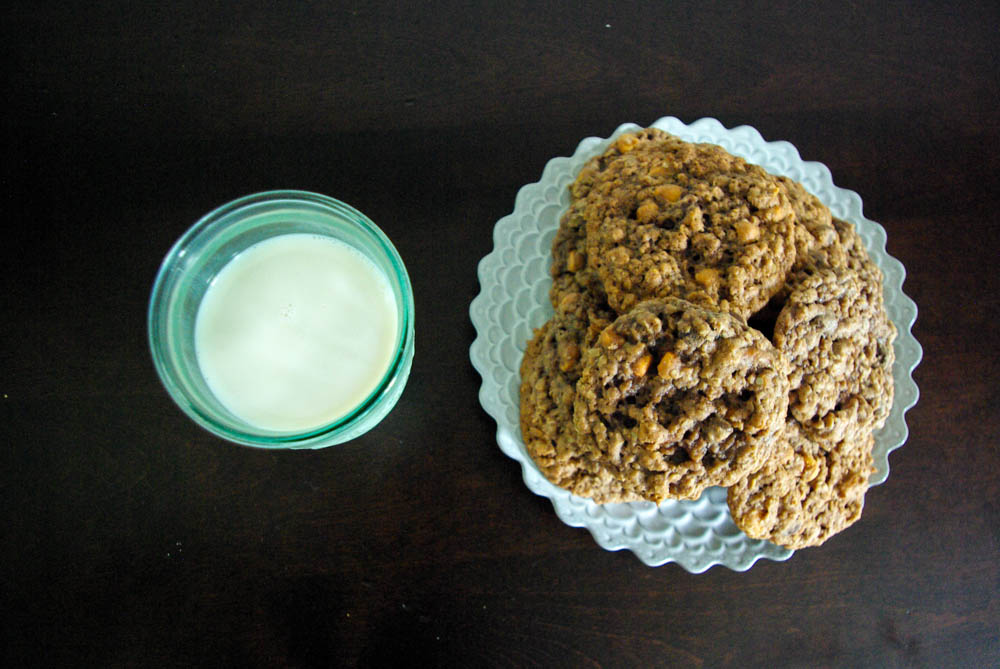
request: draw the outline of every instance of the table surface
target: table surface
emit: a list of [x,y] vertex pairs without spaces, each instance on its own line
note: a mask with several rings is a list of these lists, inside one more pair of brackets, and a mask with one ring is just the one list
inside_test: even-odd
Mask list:
[[[8,226],[0,247],[0,430],[2,449],[2,572],[5,664],[314,666],[430,663],[447,666],[987,666],[1000,664],[1000,436],[997,247],[1000,240],[1000,77],[997,3],[777,3],[765,12],[750,3],[286,3],[14,3],[2,11],[5,75],[3,190]],[[787,140],[865,200],[865,215],[886,227],[889,251],[908,268],[904,289],[921,310],[913,332],[924,348],[908,442],[892,454],[890,480],[869,492],[862,520],[824,545],[738,573],[719,566],[695,576],[672,564],[650,569],[628,551],[606,552],[523,485],[519,466],[498,450],[494,423],[477,401],[480,379],[469,362],[477,262],[492,249],[493,224],[512,210],[518,187],[537,180],[550,157],[571,154],[582,137],[609,135],[621,122],[649,123],[664,115],[754,125],[767,140]],[[276,187],[324,192],[361,208],[391,236],[409,268],[416,298],[417,352],[408,385],[397,407],[375,430],[348,444],[313,452],[268,452],[230,445],[197,428],[170,401],[153,370],[146,342],[146,308],[153,278],[167,249],[201,214],[234,197]]]

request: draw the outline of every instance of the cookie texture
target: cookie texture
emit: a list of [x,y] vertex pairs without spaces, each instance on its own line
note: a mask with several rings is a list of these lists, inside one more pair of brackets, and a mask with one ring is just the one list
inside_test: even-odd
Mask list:
[[795,258],[792,268],[793,272],[801,271],[806,265],[821,257],[823,263],[832,267],[840,267],[846,265],[847,259],[830,211],[818,198],[806,190],[802,185],[787,177],[780,176],[776,179],[786,190],[795,218],[794,230]]
[[884,424],[892,404],[895,328],[884,309],[882,276],[853,225],[838,218],[804,186],[787,177],[775,176],[713,145],[688,143],[656,129],[620,135],[603,153],[587,162],[570,188],[570,203],[553,238],[550,299],[554,315],[529,341],[521,365],[521,432],[529,455],[550,482],[599,503],[698,498],[708,486],[728,486],[728,506],[735,523],[749,536],[793,548],[819,545],[859,519],[871,474],[874,433]]
[[641,472],[648,485],[642,496],[655,501],[670,498],[696,499],[707,486],[730,485],[760,467],[771,456],[785,419],[788,393],[788,370],[782,355],[761,335],[732,314],[697,306],[675,297],[642,302],[602,331],[584,357],[574,405],[575,431],[593,440],[604,458],[623,470]]
[[576,302],[572,307],[560,311],[539,329],[528,344],[521,364],[520,409],[520,428],[527,451],[546,478],[556,485],[599,503],[632,501],[642,499],[641,495],[629,486],[629,479],[602,457],[589,435],[583,438],[571,427],[576,382],[579,377],[581,350],[595,339],[603,324],[597,319],[592,320],[583,302]]
[[873,467],[871,455],[874,439],[871,432],[849,436],[838,441],[821,443],[814,440],[795,423],[786,425],[783,443],[776,457],[770,460],[759,470],[733,485],[727,492],[727,503],[735,524],[751,538],[768,540],[791,549],[798,549],[821,544],[835,534],[847,528],[860,518]]
[[789,283],[789,295],[775,322],[773,340],[776,347],[784,353],[790,364],[790,387],[789,416],[814,438],[838,441],[857,431],[870,431],[881,427],[886,420],[893,396],[892,365],[894,358],[892,345],[896,332],[884,309],[880,274],[874,264],[863,272],[846,266],[834,268],[817,263],[807,265]]
[[709,144],[691,144],[654,129],[642,133],[622,135],[605,153],[589,161],[572,187],[572,196],[581,201],[580,211],[586,222],[586,248],[591,267],[599,274],[611,306],[622,313],[645,298],[677,296],[702,304],[713,305],[746,317],[760,309],[781,287],[795,257],[795,219],[785,186],[762,169]]
[[580,210],[581,206],[579,202],[574,202],[562,217],[552,244],[552,261],[550,272],[553,278],[553,284],[550,290],[550,299],[554,308],[559,308],[560,303],[567,294],[582,294],[589,302],[606,306],[607,300],[603,285],[587,259],[585,220]]

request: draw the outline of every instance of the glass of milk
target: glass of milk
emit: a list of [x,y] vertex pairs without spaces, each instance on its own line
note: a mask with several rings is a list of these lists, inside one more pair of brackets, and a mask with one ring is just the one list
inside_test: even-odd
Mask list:
[[395,405],[409,376],[414,350],[414,302],[409,278],[401,258],[385,234],[361,212],[330,197],[302,191],[273,191],[247,196],[224,205],[204,216],[179,239],[165,258],[154,283],[148,314],[149,340],[156,370],[171,397],[192,420],[217,436],[241,444],[265,448],[321,448],[356,438],[378,424]]

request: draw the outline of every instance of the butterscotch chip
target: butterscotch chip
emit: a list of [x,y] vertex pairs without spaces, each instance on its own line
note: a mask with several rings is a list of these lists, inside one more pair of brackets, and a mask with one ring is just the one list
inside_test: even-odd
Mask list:
[[760,309],[780,289],[795,257],[795,218],[786,187],[762,169],[730,154],[716,145],[688,143],[659,130],[650,129],[630,136],[628,151],[621,151],[621,140],[586,164],[571,189],[576,213],[585,220],[588,264],[601,279],[609,304],[621,313],[647,298],[678,296],[747,317]]
[[795,549],[818,545],[854,523],[860,518],[873,467],[872,451],[874,439],[870,431],[859,433],[834,442],[819,442],[810,438],[795,422],[790,422],[785,428],[785,437],[777,456],[766,462],[762,468],[730,487],[727,494],[727,503],[735,524],[751,538],[764,539],[788,548]]
[[[684,191],[682,187],[676,184],[665,184],[654,188],[654,194],[659,198],[666,202],[673,203],[679,200]],[[665,175],[665,172],[661,172],[660,175]]]
[[[676,297],[642,302],[608,326],[583,356],[573,412],[574,428],[579,437],[593,443],[613,468],[634,478],[628,484],[646,499],[659,502],[667,498],[695,499],[709,486],[730,485],[758,468],[770,457],[784,425],[788,393],[788,369],[783,357],[765,338],[731,313],[699,307]],[[655,359],[657,373],[649,373]]]

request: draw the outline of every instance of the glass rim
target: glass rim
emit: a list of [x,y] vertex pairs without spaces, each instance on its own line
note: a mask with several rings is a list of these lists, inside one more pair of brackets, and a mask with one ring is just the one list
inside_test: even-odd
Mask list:
[[[201,217],[179,237],[164,256],[153,283],[147,313],[148,343],[158,377],[174,402],[194,422],[214,435],[241,445],[266,449],[310,448],[332,444],[331,439],[355,426],[375,411],[389,394],[400,377],[409,373],[409,363],[413,355],[414,331],[414,301],[411,283],[404,263],[395,247],[384,232],[362,212],[347,203],[315,192],[285,189],[265,191],[246,195],[222,204]],[[172,295],[181,275],[169,276],[187,247],[201,236],[212,237],[245,217],[239,216],[231,221],[226,219],[246,208],[249,215],[255,206],[283,202],[293,207],[307,205],[319,212],[357,227],[369,236],[390,267],[400,293],[400,318],[393,356],[379,382],[362,401],[346,413],[331,421],[305,430],[238,429],[220,420],[187,392],[175,378],[176,370],[166,337],[161,337],[167,326]],[[245,427],[254,428],[248,421],[239,420]]]

